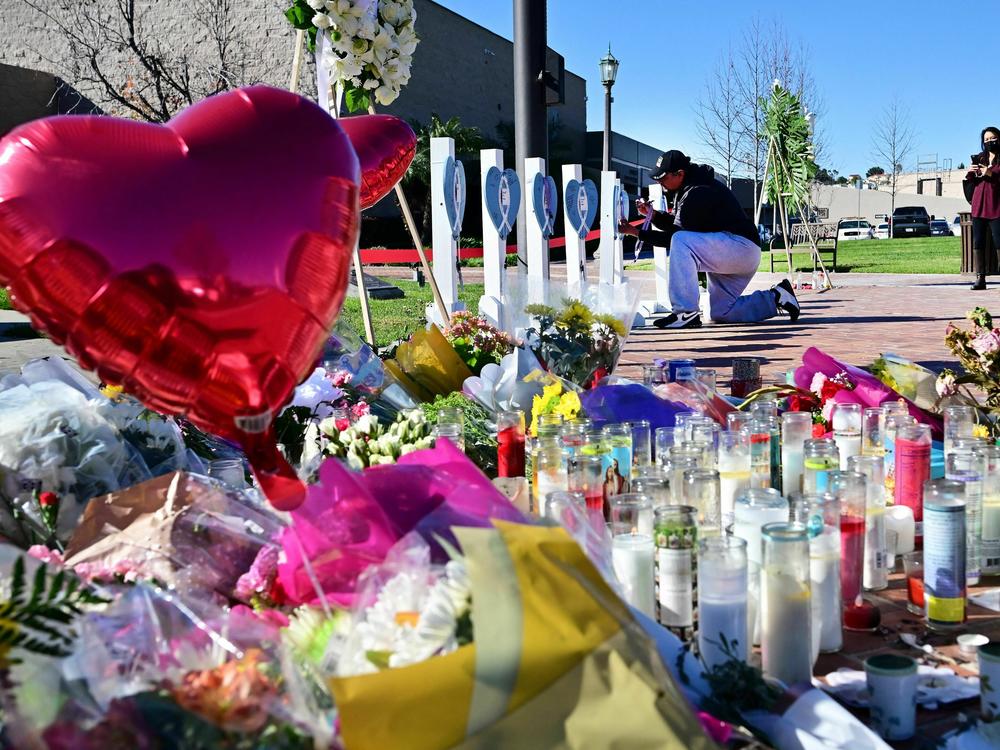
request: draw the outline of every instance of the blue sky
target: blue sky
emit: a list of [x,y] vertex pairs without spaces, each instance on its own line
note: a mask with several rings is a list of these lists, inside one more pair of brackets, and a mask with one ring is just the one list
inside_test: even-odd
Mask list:
[[[958,165],[979,149],[978,135],[983,126],[1000,123],[1000,70],[995,32],[985,31],[1000,21],[1000,8],[991,2],[934,3],[924,0],[900,2],[840,0],[824,4],[778,1],[766,5],[728,0],[666,3],[662,0],[611,3],[594,0],[548,0],[548,44],[565,57],[567,68],[588,79],[588,128],[595,131],[603,126],[603,93],[597,63],[609,44],[621,64],[614,91],[613,129],[663,149],[676,147],[695,155],[706,154],[695,129],[694,107],[718,58],[732,41],[734,45],[755,16],[765,23],[780,22],[789,38],[808,47],[811,67],[823,105],[822,131],[827,153],[821,165],[845,174],[861,173],[874,164],[871,133],[887,99],[895,95],[909,112],[916,146],[904,168],[913,169],[919,156],[937,153],[939,159],[950,158]],[[513,31],[512,0],[438,0],[441,4],[510,39]]]

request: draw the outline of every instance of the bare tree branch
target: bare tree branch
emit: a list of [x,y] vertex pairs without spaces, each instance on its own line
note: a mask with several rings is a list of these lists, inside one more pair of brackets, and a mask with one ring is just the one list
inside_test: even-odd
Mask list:
[[172,0],[187,18],[190,37],[163,38],[158,32],[160,27],[153,18],[155,4],[128,0],[19,0],[37,13],[46,26],[65,40],[65,52],[51,59],[39,52],[57,75],[69,84],[85,90],[98,106],[113,114],[156,122],[166,122],[180,109],[200,99],[250,82],[250,45],[237,13],[236,0]]
[[877,161],[885,165],[891,196],[890,225],[890,238],[892,229],[892,214],[895,208],[895,200],[899,173],[904,169],[904,163],[912,152],[915,145],[915,134],[910,123],[910,115],[897,98],[893,98],[885,108],[880,118],[874,125],[872,140],[872,153]]
[[740,92],[737,85],[736,64],[731,47],[724,56],[718,61],[704,92],[696,107],[696,128],[702,143],[718,157],[717,163],[725,172],[728,185],[732,186],[732,179],[740,164],[746,133],[739,123],[741,101]]

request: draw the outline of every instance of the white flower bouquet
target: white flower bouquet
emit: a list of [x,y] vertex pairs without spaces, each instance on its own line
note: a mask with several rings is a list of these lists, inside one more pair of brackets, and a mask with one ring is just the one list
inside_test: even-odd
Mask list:
[[308,33],[311,51],[319,48],[318,60],[330,80],[342,90],[346,106],[350,112],[366,111],[374,100],[382,105],[391,104],[399,95],[401,88],[409,81],[413,54],[419,40],[415,32],[416,13],[411,0],[296,0],[286,11],[286,17],[294,27]]

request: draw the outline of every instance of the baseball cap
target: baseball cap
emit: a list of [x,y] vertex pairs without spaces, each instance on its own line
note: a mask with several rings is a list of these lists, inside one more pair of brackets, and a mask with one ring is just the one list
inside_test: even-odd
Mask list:
[[688,169],[691,164],[690,158],[678,150],[671,150],[663,153],[657,160],[655,165],[651,170],[651,179],[658,180],[668,173],[675,172],[682,169]]

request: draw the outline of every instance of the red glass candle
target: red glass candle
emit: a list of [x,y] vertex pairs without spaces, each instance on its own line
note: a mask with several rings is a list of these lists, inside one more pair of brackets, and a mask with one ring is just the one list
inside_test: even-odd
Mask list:
[[913,511],[916,528],[916,538],[921,540],[923,527],[923,485],[930,477],[931,449],[931,434],[929,426],[918,424],[900,428],[896,435],[895,446],[895,479],[894,494],[895,504],[909,506]]
[[522,411],[503,411],[498,418],[498,445],[497,464],[499,477],[525,477],[525,440],[524,417]]

